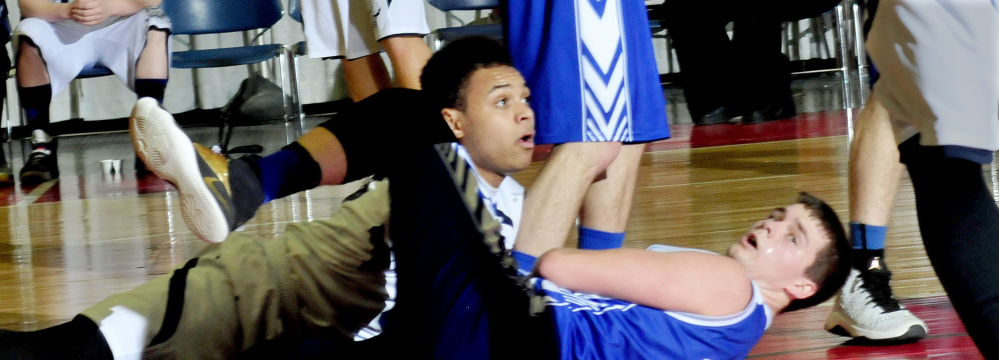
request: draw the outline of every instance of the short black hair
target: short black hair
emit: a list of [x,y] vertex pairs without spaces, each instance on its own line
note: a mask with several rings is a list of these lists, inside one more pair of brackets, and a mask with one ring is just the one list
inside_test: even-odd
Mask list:
[[809,211],[811,216],[819,221],[831,241],[821,250],[817,253],[815,261],[805,271],[805,275],[817,284],[817,289],[815,294],[808,298],[792,300],[782,312],[788,312],[816,305],[826,301],[838,292],[845,282],[849,274],[852,262],[850,258],[852,246],[841,221],[833,209],[823,201],[805,192],[801,192],[796,203],[803,204]]
[[464,110],[466,105],[464,91],[471,76],[476,70],[499,66],[513,66],[512,58],[504,45],[492,39],[480,36],[472,36],[455,40],[448,43],[431,57],[424,68],[420,78],[422,89],[432,102],[439,108],[453,108]]

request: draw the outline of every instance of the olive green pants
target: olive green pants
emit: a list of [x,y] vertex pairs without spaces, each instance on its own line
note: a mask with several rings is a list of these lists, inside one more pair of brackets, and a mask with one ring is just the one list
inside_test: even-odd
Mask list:
[[[284,233],[276,238],[268,239],[233,233],[222,243],[210,245],[183,266],[125,293],[114,295],[81,313],[96,323],[107,336],[106,327],[132,328],[128,334],[143,334],[143,358],[219,359],[231,357],[255,344],[284,334],[318,336],[350,336],[373,319],[382,310],[386,299],[384,271],[388,268],[389,256],[383,228],[389,213],[388,182],[374,182],[359,198],[348,201],[329,219],[289,225]],[[112,348],[118,340],[112,337],[107,339]]]

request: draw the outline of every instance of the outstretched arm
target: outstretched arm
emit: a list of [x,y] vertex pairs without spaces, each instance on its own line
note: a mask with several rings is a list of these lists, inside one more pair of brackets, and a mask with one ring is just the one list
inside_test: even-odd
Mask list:
[[558,285],[574,291],[597,294],[659,309],[686,312],[709,316],[719,316],[735,314],[746,307],[752,296],[752,287],[744,268],[732,259],[720,255],[688,251],[664,253],[638,249],[584,250],[562,248],[548,251],[538,259],[536,271],[543,277]]

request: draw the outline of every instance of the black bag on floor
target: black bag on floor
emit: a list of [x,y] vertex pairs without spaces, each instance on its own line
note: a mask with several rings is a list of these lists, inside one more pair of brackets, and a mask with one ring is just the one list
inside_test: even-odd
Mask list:
[[228,146],[233,130],[236,126],[256,123],[267,120],[283,118],[284,114],[283,91],[279,86],[257,73],[251,73],[249,77],[243,80],[237,92],[229,102],[221,109],[219,137],[219,143],[223,154],[234,153],[261,153],[263,148],[258,145],[240,146],[229,151]]

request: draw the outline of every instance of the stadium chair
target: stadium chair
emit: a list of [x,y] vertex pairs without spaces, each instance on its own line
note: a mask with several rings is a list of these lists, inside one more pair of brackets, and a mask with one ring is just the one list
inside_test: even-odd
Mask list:
[[[162,7],[171,20],[173,38],[190,47],[187,43],[177,37],[177,35],[190,35],[215,34],[265,29],[248,43],[253,43],[276,23],[280,20],[283,14],[280,0],[163,0]],[[291,87],[290,71],[287,62],[290,50],[280,44],[265,44],[198,50],[173,51],[171,67],[189,69],[222,67],[262,63],[268,60],[278,60],[280,69],[278,72],[281,79],[283,114],[285,122],[295,117],[293,99],[288,93]],[[220,144],[225,154],[233,124],[224,119],[220,131]]]
[[484,36],[501,41],[503,37],[503,31],[502,24],[474,25],[465,25],[464,22],[448,12],[450,11],[469,10],[489,10],[497,8],[500,6],[499,0],[429,0],[428,2],[437,9],[444,11],[446,16],[459,22],[463,26],[442,28],[435,30],[431,35],[431,46],[434,51],[438,50],[445,43],[459,38],[476,35]]

